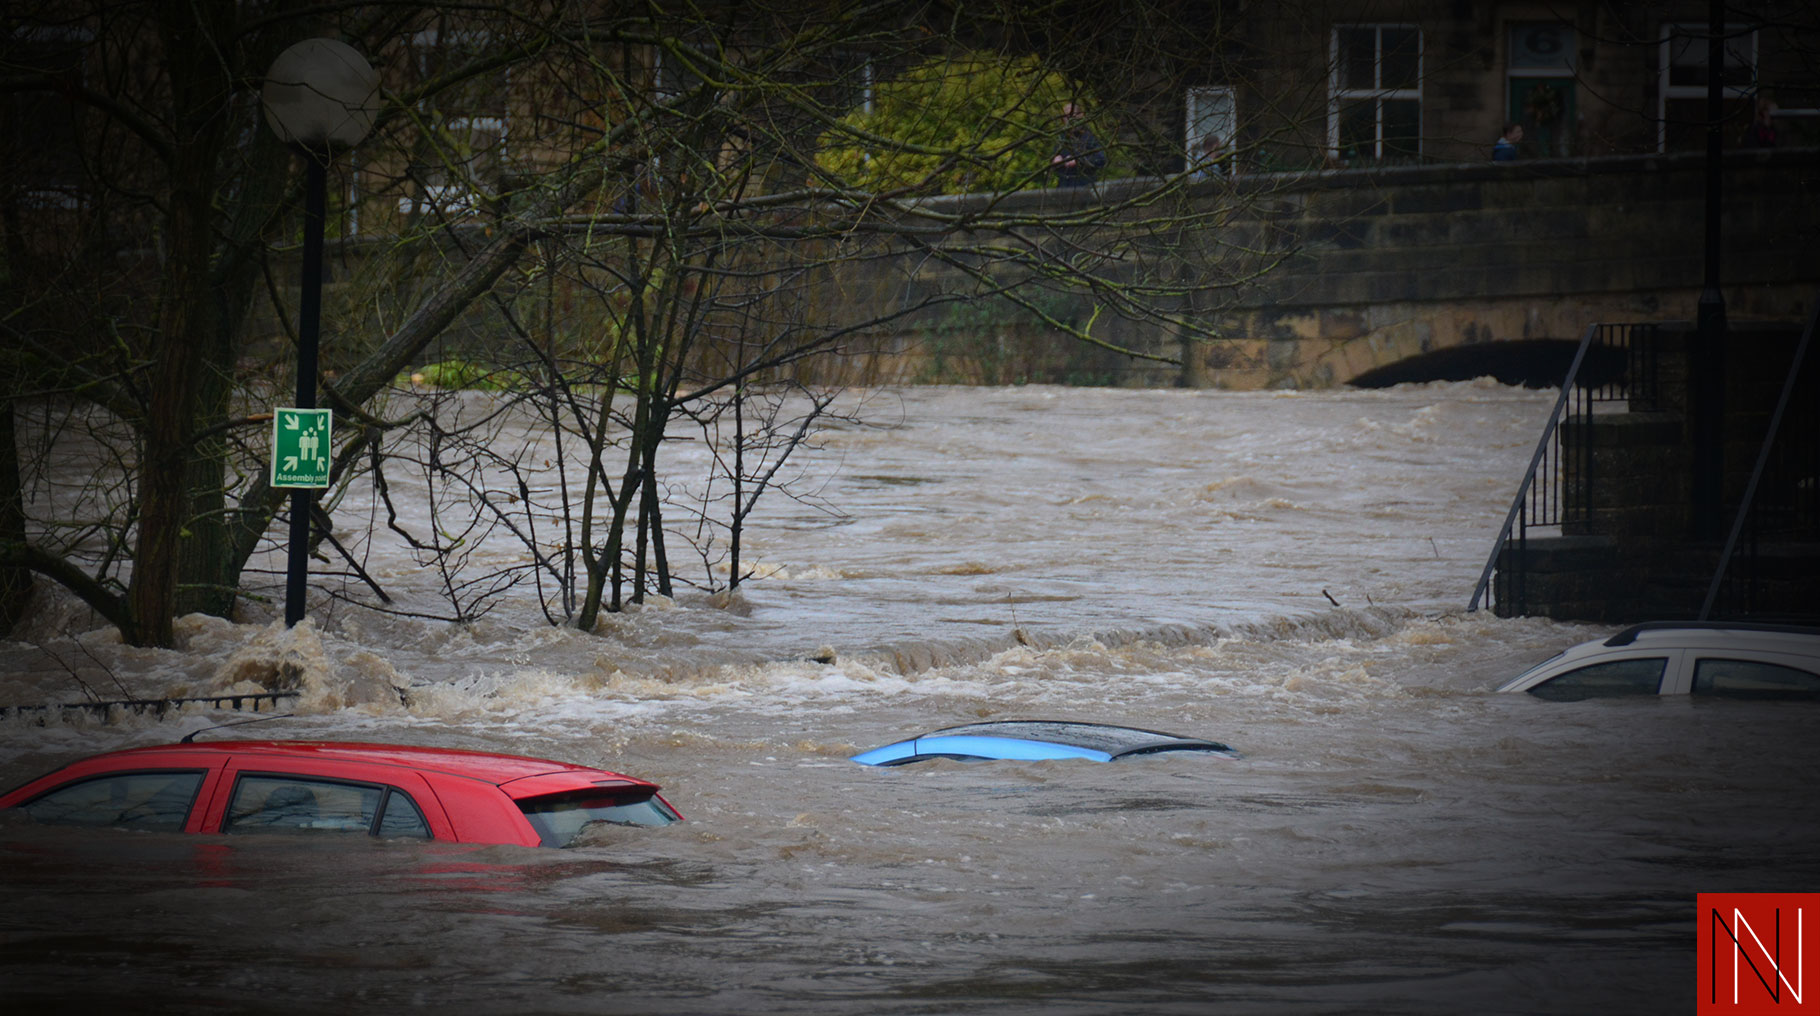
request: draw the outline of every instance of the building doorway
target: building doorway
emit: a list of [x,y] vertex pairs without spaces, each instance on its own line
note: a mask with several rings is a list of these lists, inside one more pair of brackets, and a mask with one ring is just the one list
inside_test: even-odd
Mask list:
[[1559,23],[1520,23],[1510,25],[1506,98],[1506,120],[1523,125],[1524,135],[1519,154],[1527,159],[1571,156],[1577,119],[1575,87],[1575,30]]

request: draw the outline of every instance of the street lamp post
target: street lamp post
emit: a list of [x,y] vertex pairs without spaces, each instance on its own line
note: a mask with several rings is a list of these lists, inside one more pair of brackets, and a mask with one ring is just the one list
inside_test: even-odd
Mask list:
[[1723,200],[1722,126],[1724,118],[1723,76],[1725,55],[1724,4],[1721,0],[1710,0],[1707,45],[1707,120],[1704,210],[1703,284],[1697,307],[1697,335],[1690,361],[1693,383],[1690,401],[1694,447],[1692,506],[1692,535],[1696,540],[1715,541],[1722,537],[1724,522],[1724,450],[1723,446],[1727,317],[1721,285],[1721,220]]
[[[314,410],[317,378],[327,166],[335,156],[357,144],[370,130],[378,102],[378,76],[365,58],[352,48],[336,40],[319,38],[301,41],[282,52],[268,70],[262,94],[266,120],[277,136],[306,159],[306,182],[303,257],[301,277],[295,410]],[[311,507],[315,488],[326,485],[326,470],[305,480],[282,481],[279,470],[278,427],[275,423],[273,486],[292,486],[286,601],[286,627],[296,625],[305,615]],[[327,462],[329,452],[326,426],[317,441],[304,446]]]

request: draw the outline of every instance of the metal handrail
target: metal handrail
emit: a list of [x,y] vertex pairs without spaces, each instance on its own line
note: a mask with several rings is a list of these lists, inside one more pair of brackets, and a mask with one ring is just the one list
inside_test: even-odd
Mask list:
[[1560,393],[1552,410],[1502,526],[1492,548],[1467,608],[1468,612],[1478,611],[1483,596],[1488,591],[1497,560],[1515,525],[1520,512],[1522,512],[1539,467],[1562,418],[1562,413],[1587,352],[1600,327],[1597,323],[1588,326],[1561,385]]
[[[1598,439],[1591,424],[1596,402],[1624,400],[1632,413],[1672,409],[1657,376],[1661,343],[1650,339],[1654,324],[1614,325],[1593,325],[1583,338],[1467,606],[1468,612],[1492,605],[1501,613],[1522,613],[1528,610],[1528,530],[1538,526],[1562,526],[1562,535],[1599,531],[1601,497],[1595,486],[1596,471],[1611,456],[1594,454]],[[1820,302],[1818,298],[1796,346],[1756,459],[1699,611],[1700,618],[1752,613],[1752,607],[1720,609],[1720,600],[1731,596],[1733,583],[1741,583],[1752,603],[1759,589],[1757,534],[1772,514],[1803,541],[1820,534],[1820,516],[1814,511],[1813,477],[1820,474],[1820,451],[1812,437],[1820,432],[1814,400],[1795,398],[1820,380],[1806,351],[1820,322]],[[1593,375],[1589,350],[1603,343],[1626,351],[1626,380],[1616,385],[1602,383],[1595,375],[1576,389],[1582,375]]]
[[1756,461],[1699,614],[1701,620],[1708,619],[1718,596],[1724,576],[1734,554],[1743,528],[1751,512],[1757,491],[1778,435],[1783,419],[1800,376],[1805,355],[1820,315],[1820,299],[1817,299],[1795,351],[1777,403],[1758,453]]
[[[1653,323],[1596,323],[1589,326],[1578,347],[1562,383],[1560,393],[1467,608],[1475,612],[1494,590],[1490,582],[1499,556],[1514,539],[1520,549],[1526,550],[1528,531],[1531,527],[1591,523],[1594,464],[1588,429],[1578,430],[1579,446],[1572,448],[1561,428],[1570,420],[1592,417],[1594,404],[1623,401],[1630,410],[1654,410],[1661,407],[1656,343],[1640,340],[1640,333],[1659,327]],[[1621,375],[1601,377],[1587,363],[1594,348],[1624,354],[1624,369]],[[1520,610],[1527,603],[1526,569],[1516,569],[1511,576]],[[1559,453],[1551,468],[1548,459],[1551,447]],[[1609,370],[1614,364],[1609,361],[1601,366]]]

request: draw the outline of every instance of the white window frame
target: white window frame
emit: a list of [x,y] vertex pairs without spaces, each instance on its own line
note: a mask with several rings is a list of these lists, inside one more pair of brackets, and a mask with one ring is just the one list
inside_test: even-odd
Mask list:
[[[418,194],[397,198],[398,209],[401,214],[433,209],[447,216],[460,216],[479,210],[482,192],[463,181],[419,184]],[[433,27],[413,33],[408,42],[420,76],[428,77],[427,54],[444,46],[479,48],[493,42],[493,33],[486,29],[461,29],[442,32]],[[452,134],[461,133],[491,132],[498,137],[493,146],[494,158],[502,164],[509,160],[509,115],[488,113],[477,115],[451,115],[440,128]],[[510,109],[511,71],[507,69],[505,83],[507,97],[501,109]]]
[[[655,43],[651,44],[652,94],[658,104],[663,105],[676,101],[701,82],[698,77],[693,83],[680,80],[689,73],[686,66],[673,60],[663,46]],[[667,80],[673,74],[678,80]]]
[[[1555,21],[1528,19],[1513,19],[1504,22],[1506,77],[1545,77],[1574,78],[1578,73],[1578,31],[1576,26]],[[1561,66],[1518,66],[1515,59],[1514,32],[1545,27],[1557,28],[1569,36],[1569,47]]]
[[[492,31],[483,28],[450,30],[446,34],[435,28],[426,28],[413,33],[407,42],[413,52],[420,60],[423,51],[442,47],[445,43],[456,46],[485,46],[493,41]],[[419,67],[420,73],[425,69],[420,62]]]
[[[1657,147],[1658,153],[1666,151],[1667,107],[1670,100],[1705,99],[1709,88],[1705,82],[1695,85],[1671,85],[1673,47],[1672,40],[1676,35],[1691,36],[1705,41],[1710,23],[1671,22],[1662,24],[1658,60]],[[1759,68],[1759,32],[1754,26],[1738,23],[1726,23],[1723,28],[1726,39],[1724,46],[1728,52],[1746,52],[1735,48],[1742,37],[1748,35],[1748,63],[1751,81],[1747,86],[1722,85],[1722,97],[1730,99],[1743,98],[1756,93]]]
[[853,70],[856,81],[854,86],[858,101],[854,108],[867,115],[871,114],[875,109],[876,69],[874,54],[869,50],[853,49],[840,51],[838,56],[853,62],[849,65]]
[[477,210],[479,206],[475,191],[463,182],[434,184],[420,182],[416,196],[398,198],[398,209],[401,214],[410,214],[414,211],[433,210],[450,217],[459,217]]
[[361,228],[360,205],[362,197],[359,181],[361,172],[361,161],[357,150],[350,154],[350,167],[348,177],[347,197],[343,225],[344,235],[349,238],[359,237]]
[[95,42],[95,32],[88,27],[73,25],[28,23],[19,25],[12,33],[12,38],[17,41],[29,43],[44,42],[57,42],[87,44]]
[[[1425,78],[1426,36],[1420,25],[1408,23],[1348,23],[1332,25],[1329,35],[1329,56],[1328,155],[1337,159],[1339,153],[1340,110],[1348,101],[1369,100],[1375,103],[1376,119],[1373,158],[1383,158],[1384,134],[1383,102],[1398,100],[1416,100],[1419,124],[1425,107],[1421,86]],[[1412,30],[1416,33],[1417,45],[1416,87],[1412,89],[1388,89],[1381,87],[1383,46],[1382,31],[1386,29]],[[1347,88],[1342,86],[1339,35],[1343,29],[1372,29],[1376,34],[1373,69],[1374,87],[1369,89]],[[1418,127],[1415,153],[1420,156],[1423,146],[1422,131]]]
[[[1192,172],[1199,168],[1202,140],[1210,134],[1216,134],[1223,139],[1223,151],[1229,156],[1235,146],[1238,123],[1236,94],[1233,88],[1226,86],[1196,86],[1186,89],[1184,105],[1184,149],[1186,169]],[[1218,97],[1223,97],[1225,111],[1197,117],[1197,99],[1203,97],[1216,100],[1212,105],[1219,107]],[[1200,129],[1211,120],[1219,121],[1212,131]]]

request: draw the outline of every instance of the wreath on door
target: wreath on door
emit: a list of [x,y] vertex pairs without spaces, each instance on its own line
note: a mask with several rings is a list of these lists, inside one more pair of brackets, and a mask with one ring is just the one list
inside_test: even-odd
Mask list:
[[1564,113],[1564,97],[1558,88],[1545,84],[1539,84],[1532,89],[1526,98],[1524,106],[1525,119],[1538,126],[1552,123]]

